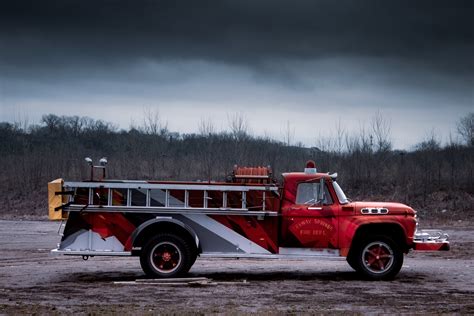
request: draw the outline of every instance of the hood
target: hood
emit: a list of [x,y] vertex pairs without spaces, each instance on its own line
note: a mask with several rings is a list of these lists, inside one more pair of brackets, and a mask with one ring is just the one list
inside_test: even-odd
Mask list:
[[354,202],[350,203],[355,209],[356,213],[363,213],[362,210],[367,208],[366,212],[370,212],[375,209],[384,209],[389,210],[387,214],[394,215],[411,215],[413,216],[417,213],[412,208],[406,205],[401,203],[391,202],[368,202],[362,201],[360,202]]

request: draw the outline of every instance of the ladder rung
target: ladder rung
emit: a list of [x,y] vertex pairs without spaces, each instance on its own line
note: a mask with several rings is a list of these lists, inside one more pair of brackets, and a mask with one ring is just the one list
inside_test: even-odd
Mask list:
[[225,191],[223,191],[223,197],[222,206],[223,208],[227,208],[227,192]]
[[208,199],[209,199],[208,195],[208,191],[205,190],[203,196],[204,194],[203,199],[203,208],[208,208]]
[[146,198],[146,205],[148,208],[151,204],[151,190],[149,189],[147,189]]
[[190,191],[186,190],[184,191],[185,195],[184,207],[187,208],[189,207],[189,192]]
[[109,188],[108,191],[107,205],[110,206],[112,206],[113,202],[112,204],[113,197],[112,193],[112,189]]
[[247,208],[246,201],[246,192],[244,191],[242,191],[242,209],[246,209]]
[[131,189],[127,189],[127,206],[131,206],[132,205],[132,201],[130,200],[132,200],[131,196],[132,198],[132,194]]

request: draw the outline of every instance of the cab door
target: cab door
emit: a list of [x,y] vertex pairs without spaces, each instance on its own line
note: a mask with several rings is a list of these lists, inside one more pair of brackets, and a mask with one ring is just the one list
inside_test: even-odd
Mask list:
[[[280,243],[282,247],[329,249],[337,249],[338,245],[338,207],[324,179],[318,179],[316,180],[298,182],[296,188],[296,194],[288,194],[285,198],[282,207],[282,231]],[[323,192],[321,197],[321,188]]]

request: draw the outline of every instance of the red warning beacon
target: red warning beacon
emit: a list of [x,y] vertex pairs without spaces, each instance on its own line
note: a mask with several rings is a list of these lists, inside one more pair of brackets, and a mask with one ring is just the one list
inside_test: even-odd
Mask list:
[[305,173],[313,174],[317,173],[317,171],[315,163],[313,160],[309,160],[306,162],[306,166],[304,170]]

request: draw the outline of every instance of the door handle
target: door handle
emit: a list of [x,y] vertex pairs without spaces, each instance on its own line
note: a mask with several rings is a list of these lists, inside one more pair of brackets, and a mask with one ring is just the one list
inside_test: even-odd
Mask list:
[[322,207],[308,207],[308,210],[322,210]]

